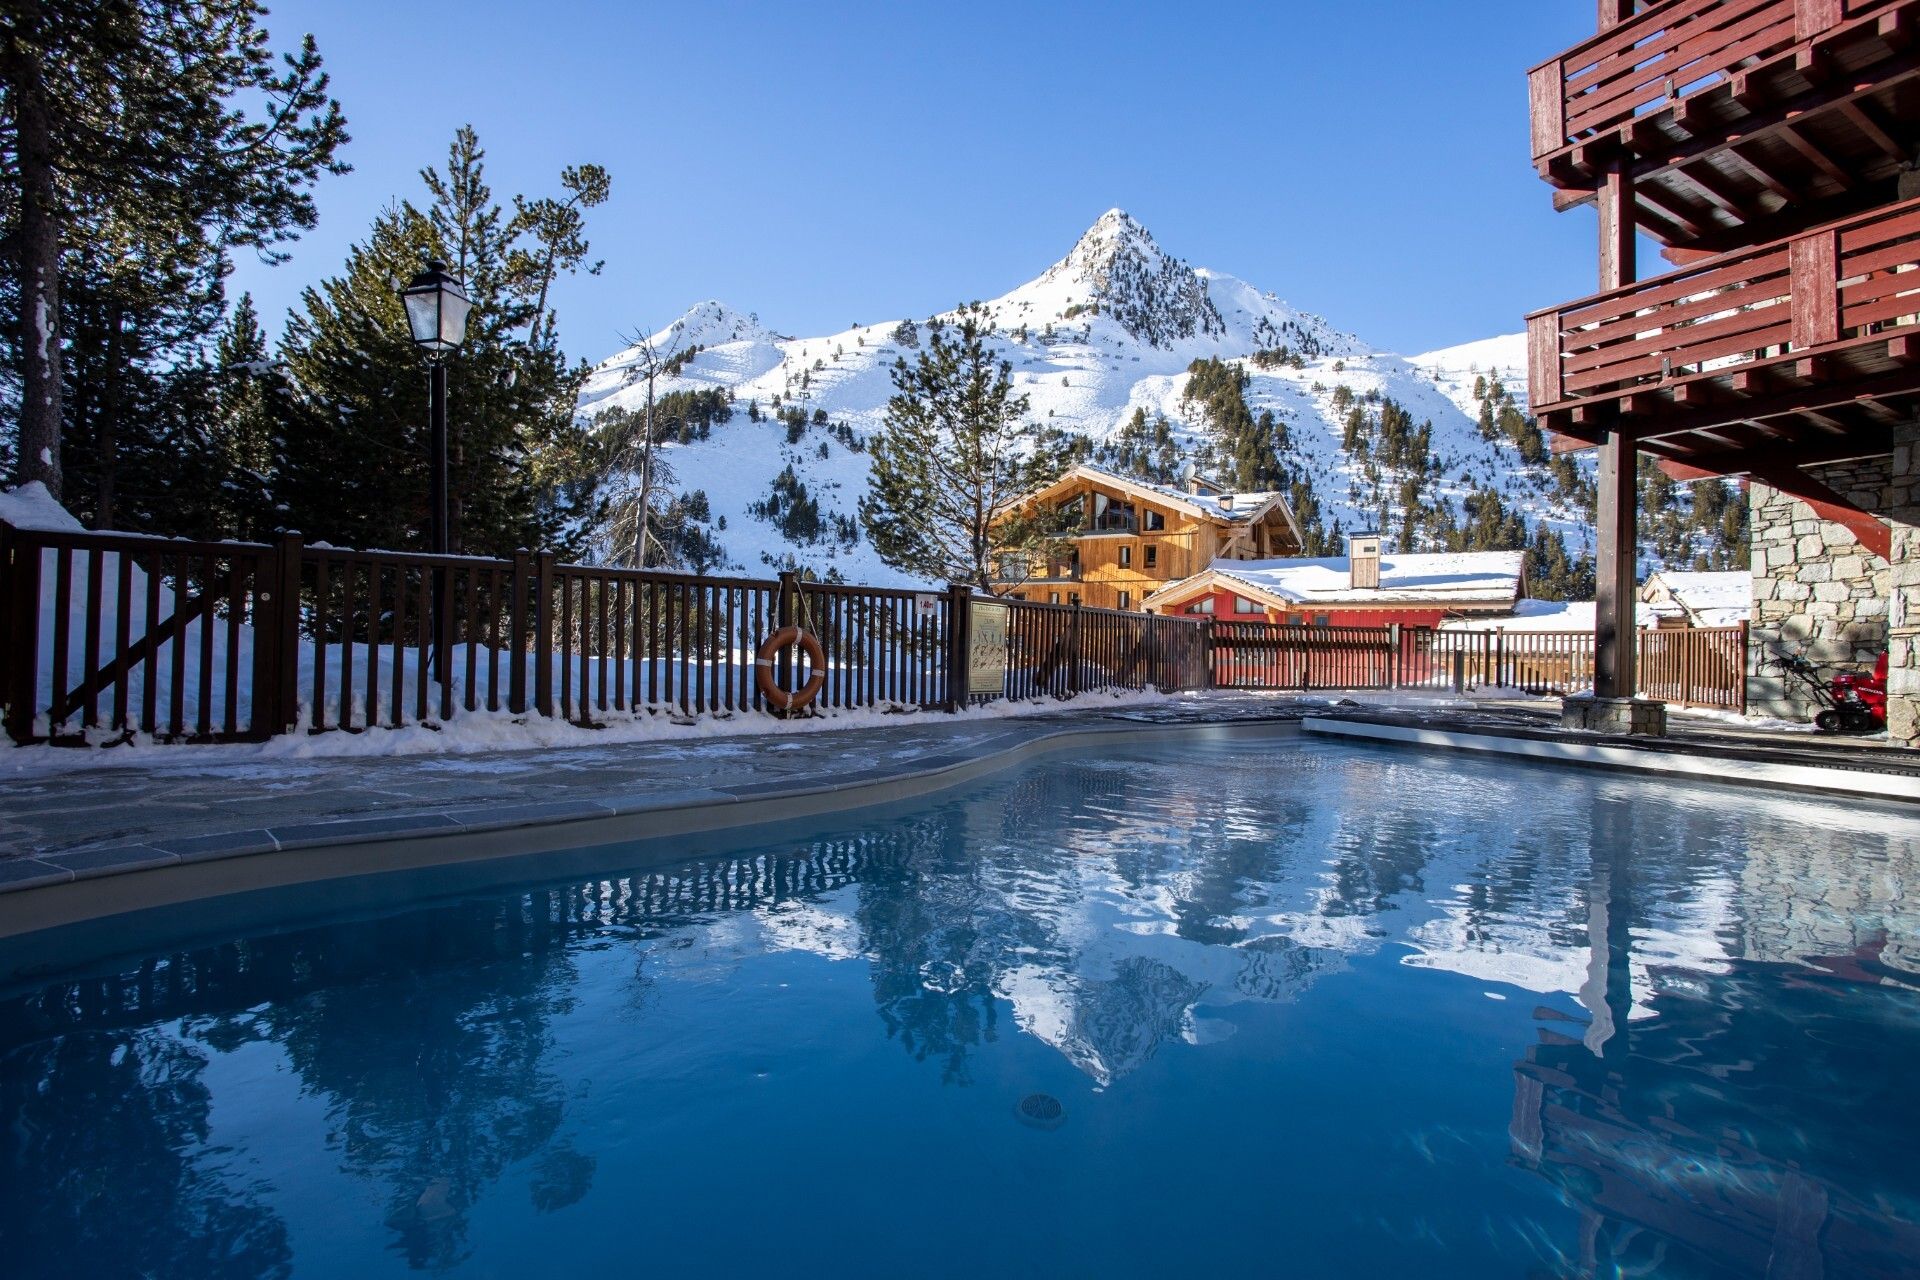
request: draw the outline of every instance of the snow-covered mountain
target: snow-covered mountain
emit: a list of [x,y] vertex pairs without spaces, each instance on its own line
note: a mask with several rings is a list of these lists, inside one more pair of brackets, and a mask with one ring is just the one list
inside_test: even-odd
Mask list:
[[[1080,434],[1097,446],[1111,441],[1137,410],[1164,416],[1191,457],[1212,438],[1201,405],[1184,397],[1194,360],[1227,360],[1248,374],[1244,397],[1255,417],[1270,411],[1287,436],[1283,461],[1314,490],[1325,526],[1352,530],[1380,523],[1383,506],[1391,536],[1409,471],[1374,448],[1350,446],[1347,422],[1356,405],[1375,416],[1386,401],[1403,407],[1414,424],[1431,423],[1419,504],[1444,500],[1460,512],[1469,493],[1491,491],[1532,526],[1545,521],[1564,532],[1572,549],[1584,545],[1585,524],[1543,465],[1525,461],[1514,441],[1483,429],[1476,380],[1490,378],[1524,411],[1524,334],[1408,357],[1385,351],[1232,275],[1193,266],[1163,251],[1144,227],[1117,208],[1100,217],[1063,258],[1031,281],[985,303],[1000,327],[996,341],[1037,424]],[[754,572],[793,563],[862,583],[900,583],[857,534],[857,507],[869,476],[864,441],[882,426],[895,360],[913,358],[928,319],[892,320],[817,337],[783,337],[752,316],[711,301],[701,303],[651,339],[656,361],[668,358],[672,375],[656,380],[655,393],[725,393],[733,415],[706,434],[663,446],[677,492],[703,491],[725,565]],[[595,367],[580,402],[587,416],[645,405],[645,349],[633,346]],[[812,540],[795,540],[794,503],[817,503],[819,519],[798,521]]]

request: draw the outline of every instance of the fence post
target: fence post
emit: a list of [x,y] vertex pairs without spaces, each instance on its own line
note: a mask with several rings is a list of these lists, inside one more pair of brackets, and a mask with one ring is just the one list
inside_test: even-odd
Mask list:
[[1735,670],[1735,681],[1737,688],[1737,709],[1740,715],[1748,714],[1748,690],[1747,671],[1750,658],[1749,645],[1749,621],[1743,621],[1739,623],[1738,646],[1738,655]]
[[532,564],[531,552],[524,547],[514,552],[509,589],[509,642],[510,659],[508,708],[513,714],[524,715],[527,709],[526,663],[527,659],[526,600]]
[[300,718],[300,559],[304,549],[299,530],[285,530],[272,557],[258,557],[253,584],[253,712],[252,737],[263,741],[289,730]]
[[1387,689],[1396,689],[1400,687],[1399,682],[1401,666],[1400,658],[1401,654],[1402,632],[1400,622],[1388,623]]
[[4,566],[6,580],[4,602],[6,624],[0,633],[6,639],[5,686],[0,695],[7,703],[6,732],[17,743],[25,744],[32,738],[38,694],[37,685],[39,625],[38,621],[42,552],[12,527],[0,524],[0,566]]
[[535,564],[535,594],[533,610],[535,678],[535,709],[540,716],[550,717],[554,714],[552,657],[553,649],[551,600],[554,577],[554,554],[548,550],[537,553]]
[[1081,640],[1082,604],[1076,599],[1070,606],[1068,656],[1069,667],[1068,686],[1069,697],[1074,697],[1080,692],[1081,670]]
[[1467,658],[1465,647],[1453,650],[1453,691],[1457,694],[1464,694],[1466,685],[1466,676]]
[[[776,631],[797,625],[801,584],[798,572],[791,570],[780,572],[776,604]],[[790,690],[796,688],[793,669],[793,645],[782,647],[777,653],[775,671],[777,684],[783,689]],[[788,710],[772,709],[776,718],[785,719],[788,715]]]
[[948,589],[948,623],[946,677],[946,711],[956,713],[966,708],[969,698],[970,654],[971,650],[970,613],[971,587],[965,584],[950,583]]

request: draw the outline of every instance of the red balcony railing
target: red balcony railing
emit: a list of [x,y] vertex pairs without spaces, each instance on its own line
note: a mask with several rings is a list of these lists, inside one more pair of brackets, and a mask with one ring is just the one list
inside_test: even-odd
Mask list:
[[1903,4],[1907,0],[1669,0],[1647,10],[1530,71],[1533,148],[1536,164],[1568,147],[1597,138],[1820,39],[1852,20]]
[[1706,259],[1690,267],[1529,317],[1530,386],[1534,410],[1550,420],[1554,412],[1699,378],[1717,377],[1760,362],[1827,354],[1842,356],[1898,350],[1902,361],[1920,329],[1920,200],[1912,200],[1821,227],[1800,236]]

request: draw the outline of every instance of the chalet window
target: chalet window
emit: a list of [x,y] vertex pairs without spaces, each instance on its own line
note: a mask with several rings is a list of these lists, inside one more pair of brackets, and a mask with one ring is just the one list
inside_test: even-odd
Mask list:
[[1315,615],[1313,626],[1319,627],[1327,627],[1329,624],[1329,616],[1324,614]]
[[1053,604],[1057,604],[1061,603],[1061,594],[1057,591],[1049,592],[1049,602]]
[[1131,596],[1129,591],[1122,590],[1118,592],[1118,608],[1122,610],[1130,609],[1131,604]]
[[1235,613],[1241,615],[1260,614],[1263,608],[1256,602],[1240,597],[1235,597]]
[[1165,518],[1162,512],[1147,509],[1142,515],[1142,526],[1145,531],[1163,531],[1165,527]]
[[1077,606],[1081,603],[1081,597],[1078,592],[1069,593],[1068,600],[1069,604]]
[[1304,614],[1294,613],[1287,616],[1286,621],[1288,625],[1297,626],[1305,625],[1306,620]]
[[1191,604],[1185,609],[1186,613],[1196,615],[1212,615],[1215,611],[1215,601],[1213,597],[1209,596]]
[[1132,563],[1132,546],[1124,546],[1119,549],[1119,563],[1120,567],[1131,567]]
[[1157,546],[1150,545],[1144,548],[1144,565],[1148,568],[1153,568],[1157,566]]

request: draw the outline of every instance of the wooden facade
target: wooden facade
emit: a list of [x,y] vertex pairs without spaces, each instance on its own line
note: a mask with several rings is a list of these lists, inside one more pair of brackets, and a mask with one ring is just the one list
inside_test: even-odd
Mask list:
[[[1597,691],[1606,697],[1632,694],[1637,454],[1649,453],[1676,479],[1751,475],[1848,527],[1871,554],[1890,555],[1885,513],[1854,506],[1806,474],[1805,467],[1892,454],[1894,428],[1920,411],[1920,101],[1920,0],[1599,0],[1596,36],[1534,68],[1529,76],[1533,159],[1559,210],[1592,204],[1599,214],[1597,293],[1528,317],[1531,405],[1559,451],[1600,450]],[[1640,235],[1658,243],[1670,269],[1643,279],[1635,253]]]
[[1065,553],[1049,561],[1006,556],[995,589],[1000,594],[1031,601],[1139,611],[1147,596],[1169,584],[1202,572],[1217,559],[1255,559],[1297,554],[1301,543],[1291,511],[1279,495],[1230,495],[1200,481],[1191,493],[1143,483],[1084,464],[1071,469],[1059,481],[1023,499],[1020,508],[1033,504],[1078,508],[1083,515]]

